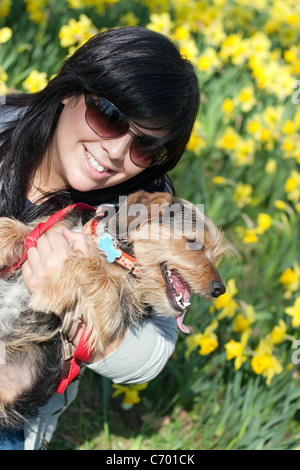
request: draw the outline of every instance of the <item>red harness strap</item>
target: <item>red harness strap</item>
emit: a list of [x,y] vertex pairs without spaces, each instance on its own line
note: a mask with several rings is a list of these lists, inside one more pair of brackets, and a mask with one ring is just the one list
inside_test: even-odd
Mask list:
[[76,203],[65,208],[59,211],[52,215],[44,222],[38,224],[32,231],[28,236],[25,241],[23,258],[17,262],[12,266],[7,267],[0,271],[0,276],[7,272],[14,271],[26,260],[28,251],[31,247],[36,247],[38,239],[49,229],[58,222],[62,220],[75,208],[80,211],[87,210],[96,210],[95,208],[89,205],[82,203]]
[[80,369],[81,362],[86,363],[90,360],[93,351],[88,352],[88,348],[87,344],[88,340],[88,336],[86,336],[86,326],[85,326],[79,341],[78,348],[74,351],[73,356],[70,362],[70,367],[69,371],[68,376],[61,381],[57,389],[57,393],[62,394],[64,393],[68,385],[78,376]]

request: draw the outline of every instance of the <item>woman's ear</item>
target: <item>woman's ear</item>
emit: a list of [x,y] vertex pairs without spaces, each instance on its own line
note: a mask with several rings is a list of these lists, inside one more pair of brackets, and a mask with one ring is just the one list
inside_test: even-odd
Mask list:
[[68,96],[62,99],[61,102],[64,105],[68,105],[69,103],[73,103],[73,106],[77,106],[76,105],[79,101],[79,100],[83,98],[83,95],[78,96],[70,95],[72,96]]
[[64,98],[61,102],[63,105],[66,105],[70,102],[71,98],[72,97],[68,97]]

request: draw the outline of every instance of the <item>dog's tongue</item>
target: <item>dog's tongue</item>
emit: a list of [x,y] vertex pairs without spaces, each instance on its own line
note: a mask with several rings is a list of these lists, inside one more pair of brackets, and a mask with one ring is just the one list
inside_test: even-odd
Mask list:
[[185,325],[183,324],[183,320],[186,312],[186,308],[181,314],[176,317],[178,328],[184,333],[189,334],[190,332],[189,328]]

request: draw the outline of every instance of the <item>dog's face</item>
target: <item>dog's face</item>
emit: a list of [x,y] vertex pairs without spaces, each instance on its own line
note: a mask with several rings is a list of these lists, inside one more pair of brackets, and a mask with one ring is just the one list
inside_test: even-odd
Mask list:
[[223,281],[216,267],[216,263],[222,256],[225,250],[223,243],[223,236],[210,219],[199,208],[187,201],[173,197],[164,193],[157,193],[151,194],[141,191],[128,197],[127,208],[121,208],[117,216],[117,227],[119,240],[123,237],[132,244],[137,262],[141,267],[141,274],[138,283],[143,293],[145,303],[152,306],[162,314],[176,316],[179,328],[186,332],[186,328],[182,322],[184,314],[190,302],[190,296],[191,292],[207,299],[215,298],[225,293],[226,289]]

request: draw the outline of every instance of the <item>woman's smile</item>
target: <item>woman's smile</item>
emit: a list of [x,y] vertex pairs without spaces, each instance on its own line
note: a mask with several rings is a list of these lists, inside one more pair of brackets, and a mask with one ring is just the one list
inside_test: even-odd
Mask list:
[[113,174],[116,173],[116,172],[104,166],[98,157],[97,158],[89,151],[85,145],[83,145],[84,159],[87,171],[91,174],[92,177],[99,178],[105,177]]

